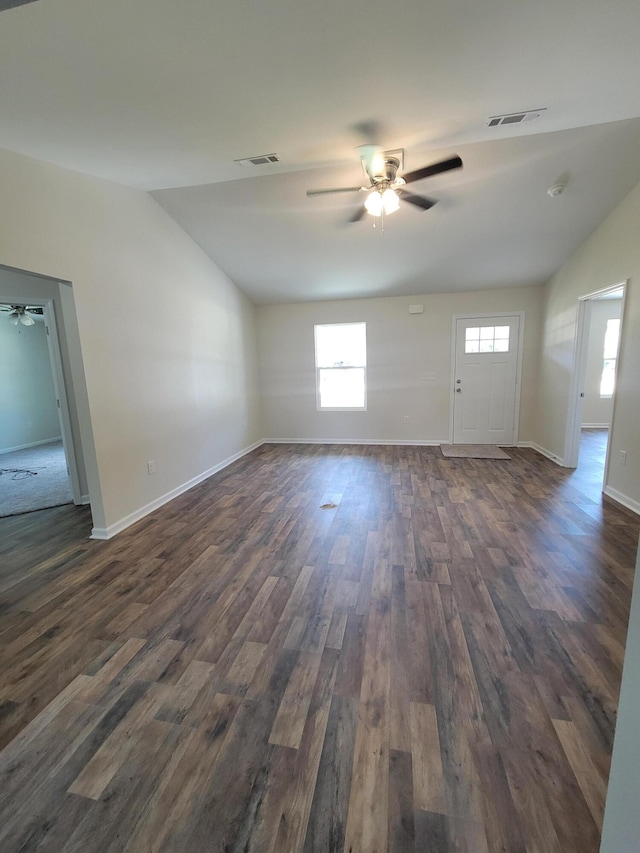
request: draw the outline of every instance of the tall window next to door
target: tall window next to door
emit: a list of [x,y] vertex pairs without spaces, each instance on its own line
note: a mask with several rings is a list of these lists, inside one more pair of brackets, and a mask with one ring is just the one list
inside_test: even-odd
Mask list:
[[366,322],[315,325],[315,349],[317,404],[318,410],[366,410]]

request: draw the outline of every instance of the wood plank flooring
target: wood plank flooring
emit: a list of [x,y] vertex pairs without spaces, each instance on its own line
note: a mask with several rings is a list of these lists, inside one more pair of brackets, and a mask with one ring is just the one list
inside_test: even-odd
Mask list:
[[436,447],[277,446],[260,448],[106,543],[90,541],[88,511],[64,507],[0,521],[0,849],[4,851],[193,853],[197,851],[419,853],[597,853],[615,721],[639,524],[638,517],[583,491],[574,475],[527,449],[511,449],[509,461],[444,459]]

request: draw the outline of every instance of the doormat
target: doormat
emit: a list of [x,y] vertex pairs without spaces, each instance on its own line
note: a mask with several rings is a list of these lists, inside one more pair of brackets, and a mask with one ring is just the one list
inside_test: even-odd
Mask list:
[[440,445],[441,451],[444,457],[453,458],[488,459],[494,459],[507,460],[512,458],[499,447],[494,445]]

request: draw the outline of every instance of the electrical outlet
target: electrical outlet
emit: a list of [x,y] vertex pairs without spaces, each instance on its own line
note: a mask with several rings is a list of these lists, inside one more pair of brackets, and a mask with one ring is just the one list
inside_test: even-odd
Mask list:
[[405,424],[408,424],[409,422],[409,416],[407,415],[405,415],[403,419]]
[[620,463],[622,465],[626,465],[627,456],[627,452],[623,450],[622,449],[619,453]]
[[155,460],[149,460],[147,463],[148,474],[151,475],[155,473],[156,471]]

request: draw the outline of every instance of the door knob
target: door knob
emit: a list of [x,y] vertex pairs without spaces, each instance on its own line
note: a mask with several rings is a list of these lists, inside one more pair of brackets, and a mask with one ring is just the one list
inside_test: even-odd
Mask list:
[[458,387],[455,389],[457,393],[460,393],[461,392],[461,388],[459,387]]

